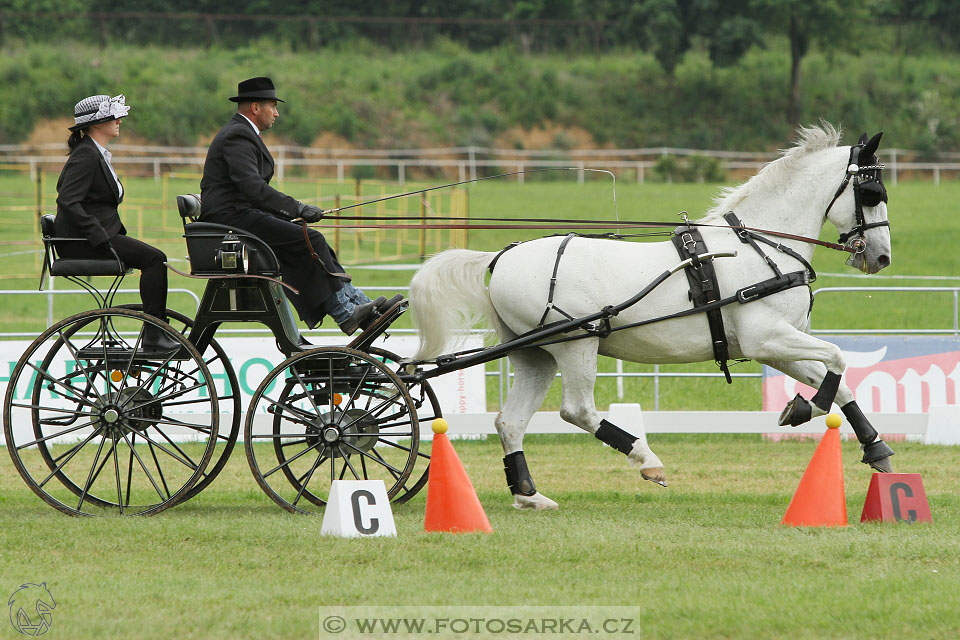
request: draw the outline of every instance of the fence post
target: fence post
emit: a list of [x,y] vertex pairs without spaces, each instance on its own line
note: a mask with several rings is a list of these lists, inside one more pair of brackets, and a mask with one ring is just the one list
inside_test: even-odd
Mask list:
[[[339,216],[334,218],[334,251],[339,257],[340,253],[341,235],[340,224],[341,224]],[[341,206],[341,197],[339,193],[335,195],[334,204],[334,209],[339,209]]]
[[427,198],[426,194],[421,194],[420,203],[420,219],[421,227],[419,231],[419,249],[420,261],[423,262],[426,256],[426,227]]
[[35,179],[36,183],[35,199],[36,203],[37,221],[39,223],[39,218],[43,213],[43,182],[42,171],[36,173]]

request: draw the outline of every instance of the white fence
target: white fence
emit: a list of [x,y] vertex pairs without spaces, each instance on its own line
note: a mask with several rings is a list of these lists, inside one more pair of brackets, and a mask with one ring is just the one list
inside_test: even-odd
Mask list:
[[[401,184],[406,181],[408,169],[424,168],[455,170],[460,180],[474,179],[485,172],[569,167],[581,169],[577,176],[582,183],[584,169],[615,170],[641,183],[645,181],[647,172],[664,156],[701,156],[718,159],[725,170],[749,170],[753,173],[777,157],[777,153],[704,150],[664,147],[625,149],[557,150],[518,150],[471,146],[438,148],[377,150],[367,149],[322,149],[274,144],[271,149],[275,157],[277,178],[282,180],[287,170],[293,167],[330,167],[341,182],[354,167],[391,167]],[[111,144],[114,164],[123,167],[139,167],[159,178],[166,171],[188,167],[202,169],[207,147],[185,147]],[[931,157],[920,152],[901,149],[881,149],[880,158],[887,166],[889,182],[896,184],[902,172],[926,174],[937,185],[945,173],[960,173],[960,153],[944,152]],[[0,164],[25,165],[33,177],[40,165],[60,165],[64,162],[65,144],[50,143],[29,145],[0,145]],[[525,177],[521,174],[515,178],[522,183]]]

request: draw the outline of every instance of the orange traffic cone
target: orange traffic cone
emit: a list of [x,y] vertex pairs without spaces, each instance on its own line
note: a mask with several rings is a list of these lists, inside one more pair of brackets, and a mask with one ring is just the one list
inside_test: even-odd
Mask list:
[[448,424],[441,417],[433,421],[434,436],[429,471],[424,528],[428,532],[448,532],[452,533],[479,532],[492,533],[492,529],[471,482],[446,434]]
[[832,413],[827,419],[827,430],[817,447],[780,524],[796,526],[848,526],[843,477],[839,428],[842,421],[838,415]]

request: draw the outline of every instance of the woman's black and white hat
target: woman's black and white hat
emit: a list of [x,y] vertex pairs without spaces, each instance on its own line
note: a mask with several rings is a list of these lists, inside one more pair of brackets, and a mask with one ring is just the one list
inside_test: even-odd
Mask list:
[[88,97],[75,104],[75,125],[69,128],[70,131],[76,131],[92,125],[127,117],[130,107],[125,105],[125,96],[122,94],[111,98],[109,95],[97,95]]

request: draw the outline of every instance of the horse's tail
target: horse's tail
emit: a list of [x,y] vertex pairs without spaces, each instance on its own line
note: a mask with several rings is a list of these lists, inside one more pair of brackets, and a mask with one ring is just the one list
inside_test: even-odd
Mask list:
[[424,263],[412,279],[409,292],[410,306],[419,332],[420,344],[415,359],[428,359],[441,354],[451,341],[451,334],[457,330],[461,331],[459,342],[466,338],[466,331],[484,318],[495,326],[497,315],[489,296],[485,283],[485,274],[489,265],[497,254],[460,249],[452,249],[437,254]]

